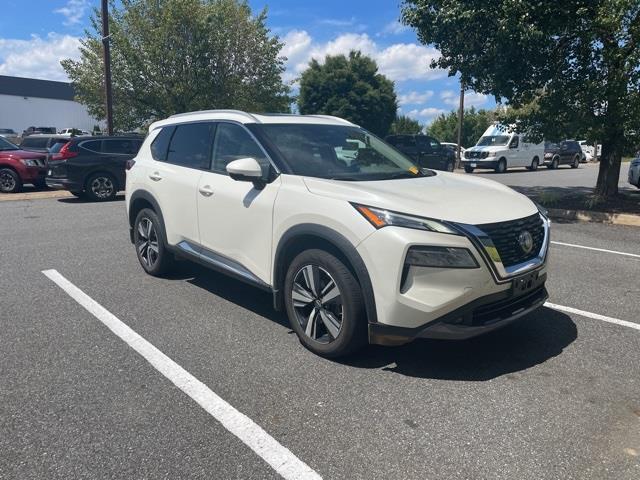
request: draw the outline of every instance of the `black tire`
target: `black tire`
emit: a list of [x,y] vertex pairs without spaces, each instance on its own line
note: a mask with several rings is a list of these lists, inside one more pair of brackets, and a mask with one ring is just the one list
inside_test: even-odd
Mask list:
[[576,155],[572,164],[571,163],[571,168],[575,169],[579,167],[580,162],[580,158],[582,158],[578,155]]
[[21,192],[23,188],[23,184],[19,176],[13,169],[9,168],[0,168],[0,193],[16,193]]
[[473,173],[475,169],[474,168],[467,165],[464,166],[464,171],[467,173]]
[[559,160],[557,157],[552,160],[551,164],[547,165],[547,168],[553,170],[558,168],[559,164]]
[[501,158],[495,168],[495,172],[498,173],[505,173],[507,169],[507,162],[505,158]]
[[118,190],[117,183],[114,177],[107,173],[96,173],[89,177],[85,185],[85,193],[87,198],[93,201],[108,201],[114,199]]
[[531,171],[537,171],[539,166],[539,161],[538,157],[534,157],[531,164],[527,169]]
[[[318,355],[329,358],[341,357],[352,353],[367,343],[367,320],[360,286],[352,273],[339,258],[323,250],[312,249],[300,253],[289,265],[284,284],[284,301],[291,326],[304,346]],[[336,288],[338,293],[336,298],[325,300]],[[314,278],[310,287],[307,278]],[[329,288],[332,280],[335,288]]]
[[453,172],[455,169],[455,164],[453,161],[449,161],[446,166],[446,171],[449,172]]
[[[169,251],[167,247],[165,231],[161,221],[154,211],[150,209],[142,209],[136,217],[134,224],[134,243],[138,259],[145,272],[154,276],[161,276],[169,272],[174,267],[175,259],[174,255]],[[152,232],[148,227],[148,221],[152,226]]]

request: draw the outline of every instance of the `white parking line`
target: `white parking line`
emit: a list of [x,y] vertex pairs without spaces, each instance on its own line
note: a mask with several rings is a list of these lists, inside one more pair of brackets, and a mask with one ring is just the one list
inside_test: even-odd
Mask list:
[[635,323],[606,316],[598,314],[577,309],[576,308],[559,305],[548,302],[547,301],[544,305],[555,310],[571,313],[590,318],[602,321],[635,329],[640,331],[640,324]]
[[640,254],[636,254],[630,253],[611,250],[586,246],[574,244],[559,242],[555,241],[551,241],[551,244],[557,245],[577,248],[608,253],[626,256],[637,258],[640,258]]
[[157,370],[196,402],[233,434],[250,448],[285,479],[302,479],[317,480],[321,479],[320,475],[299,459],[289,450],[279,443],[258,425],[245,415],[237,410],[196,378],[146,340],[55,270],[46,270],[41,272],[54,282],[72,298],[99,320],[145,359]]

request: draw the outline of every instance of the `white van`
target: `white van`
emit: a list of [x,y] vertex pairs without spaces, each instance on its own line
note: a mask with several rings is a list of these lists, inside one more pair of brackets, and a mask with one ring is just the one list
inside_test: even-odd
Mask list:
[[532,143],[528,141],[526,135],[515,133],[506,126],[498,124],[494,124],[487,129],[475,146],[465,150],[464,158],[461,163],[467,173],[471,173],[476,169],[493,169],[498,173],[504,173],[508,168],[524,167],[530,170],[537,170],[544,157],[544,142],[538,143]]

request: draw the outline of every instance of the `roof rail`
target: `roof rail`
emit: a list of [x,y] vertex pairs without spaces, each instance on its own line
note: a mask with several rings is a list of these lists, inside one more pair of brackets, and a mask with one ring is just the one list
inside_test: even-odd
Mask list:
[[212,110],[205,110],[189,112],[171,115],[169,118],[177,118],[190,115],[197,114],[225,113],[230,114],[234,114],[241,115],[257,123],[260,123],[258,119],[253,115],[249,113],[243,111],[230,109],[214,109]]
[[355,124],[344,119],[336,116],[326,115],[314,114],[316,115],[305,115],[303,116],[310,117],[321,118],[334,120],[348,125],[355,125]]

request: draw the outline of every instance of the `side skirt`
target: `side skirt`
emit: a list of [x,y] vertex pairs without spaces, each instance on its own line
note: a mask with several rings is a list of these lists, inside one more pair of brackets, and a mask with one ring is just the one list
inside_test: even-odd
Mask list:
[[271,292],[272,288],[241,264],[229,258],[200,246],[195,245],[187,241],[182,241],[172,249],[177,255],[193,261],[202,265],[233,277],[263,290]]

